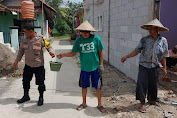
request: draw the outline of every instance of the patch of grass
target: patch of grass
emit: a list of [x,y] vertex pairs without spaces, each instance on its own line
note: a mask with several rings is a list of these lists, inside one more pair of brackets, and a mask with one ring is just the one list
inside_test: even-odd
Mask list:
[[50,42],[55,38],[51,37],[53,38],[49,38],[48,41]]
[[68,38],[69,40],[70,36],[69,34],[66,34],[62,36],[57,36],[54,38],[59,39]]

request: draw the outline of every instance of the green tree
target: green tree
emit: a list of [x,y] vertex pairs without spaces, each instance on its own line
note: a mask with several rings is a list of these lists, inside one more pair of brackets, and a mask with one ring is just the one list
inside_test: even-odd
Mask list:
[[57,30],[60,35],[66,34],[73,33],[73,24],[75,27],[75,22],[74,15],[78,9],[78,8],[83,7],[83,3],[78,3],[67,1],[66,4],[66,8],[61,8],[61,5],[64,4],[63,0],[46,0],[46,3],[50,5],[52,7],[57,11],[57,15],[54,21],[54,26],[56,30]]
[[66,20],[61,19],[63,20],[58,20],[55,26],[56,29],[59,33],[59,35],[68,34],[66,33],[70,32],[71,29],[67,23]]
[[68,23],[68,24],[72,29],[74,24],[75,27],[76,22],[74,16],[78,9],[83,7],[83,3],[81,2],[78,3],[74,2],[67,1],[66,5],[68,8],[68,18],[66,19]]

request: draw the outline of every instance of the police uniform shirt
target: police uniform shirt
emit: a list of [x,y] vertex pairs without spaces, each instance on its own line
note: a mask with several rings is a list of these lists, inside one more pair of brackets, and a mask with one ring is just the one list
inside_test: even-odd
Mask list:
[[[43,36],[36,33],[35,37],[31,40],[25,36],[23,37],[21,42],[20,47],[16,60],[17,61],[19,62],[24,54],[25,54],[25,64],[31,67],[39,67],[44,65],[44,61],[43,52],[42,48],[45,47],[45,42],[47,42],[49,44],[47,40],[44,38],[43,37]],[[47,49],[48,51],[49,52],[53,52],[53,50],[51,46]]]

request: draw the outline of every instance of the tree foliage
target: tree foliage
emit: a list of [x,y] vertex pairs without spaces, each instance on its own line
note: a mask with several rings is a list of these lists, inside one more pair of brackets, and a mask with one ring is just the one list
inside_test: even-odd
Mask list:
[[46,3],[50,5],[52,7],[57,11],[57,15],[54,21],[54,27],[58,32],[61,35],[66,34],[73,33],[73,26],[75,26],[75,20],[74,15],[79,8],[82,7],[83,7],[83,3],[78,3],[67,1],[65,5],[67,7],[65,8],[61,8],[61,5],[64,4],[63,0],[46,0]]
[[74,16],[78,9],[83,7],[83,3],[81,2],[78,3],[67,1],[66,5],[68,9],[68,17],[67,21],[69,26],[73,29],[75,27],[72,27],[76,25],[76,22]]
[[62,20],[58,20],[55,26],[56,30],[58,31],[59,35],[68,34],[66,33],[70,32],[71,29],[67,23],[65,19],[64,21],[62,18]]

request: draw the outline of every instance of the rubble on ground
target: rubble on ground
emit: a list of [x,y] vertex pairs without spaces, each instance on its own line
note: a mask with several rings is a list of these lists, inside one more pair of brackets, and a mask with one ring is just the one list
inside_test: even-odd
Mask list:
[[[103,104],[110,114],[111,118],[162,118],[164,117],[169,118],[173,118],[173,116],[177,116],[176,110],[177,102],[176,93],[173,89],[177,86],[169,87],[172,89],[162,88],[164,87],[159,85],[158,95],[159,101],[162,106],[158,107],[153,105],[146,105],[147,109],[147,113],[144,114],[139,112],[140,102],[135,98],[136,88],[136,84],[125,75],[120,72],[116,69],[111,66],[107,63],[104,63],[105,71],[104,69],[103,75],[102,102]],[[159,81],[162,81],[161,77],[160,79],[159,77]]]
[[3,44],[0,43],[0,63],[1,61],[0,68],[0,77],[5,77],[3,76],[8,77],[14,77],[21,76],[21,75],[23,71],[24,70],[22,70],[24,66],[24,62],[23,61],[19,63],[18,68],[18,70],[14,70],[13,68],[13,64],[16,58],[16,56],[17,54],[13,52],[8,47]]

